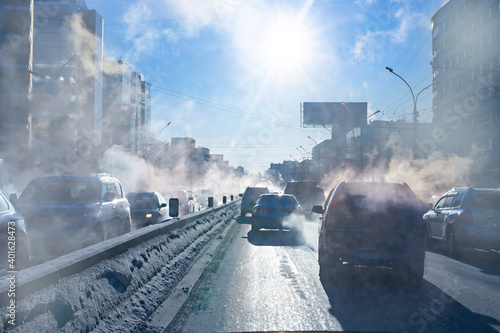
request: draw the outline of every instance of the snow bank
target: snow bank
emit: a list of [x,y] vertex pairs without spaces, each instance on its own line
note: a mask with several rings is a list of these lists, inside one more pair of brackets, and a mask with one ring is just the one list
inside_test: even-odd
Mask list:
[[80,273],[61,279],[55,284],[31,295],[17,302],[16,326],[8,325],[8,308],[0,308],[0,317],[3,323],[0,332],[88,332],[92,331],[101,332],[134,332],[141,331],[146,320],[169,295],[175,286],[188,271],[195,258],[203,248],[214,236],[218,235],[234,216],[239,205],[233,204],[210,215],[204,216],[183,228],[158,236],[130,249],[114,258],[102,261]]

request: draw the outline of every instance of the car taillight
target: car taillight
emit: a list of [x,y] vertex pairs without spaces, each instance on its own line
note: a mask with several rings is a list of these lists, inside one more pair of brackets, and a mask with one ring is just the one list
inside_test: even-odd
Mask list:
[[263,213],[267,213],[268,211],[264,209],[259,208],[257,211]]
[[462,222],[473,223],[474,221],[472,213],[468,212],[462,212],[458,214],[460,219]]

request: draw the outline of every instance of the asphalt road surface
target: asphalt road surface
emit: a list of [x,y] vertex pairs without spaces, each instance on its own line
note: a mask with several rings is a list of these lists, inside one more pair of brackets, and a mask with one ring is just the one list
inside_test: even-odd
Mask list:
[[250,218],[237,218],[211,246],[179,285],[177,290],[150,318],[151,327],[160,332],[332,331],[425,332],[496,332],[500,330],[500,254],[468,249],[461,260],[449,258],[439,248],[426,253],[425,280],[421,289],[417,291],[410,290],[386,269],[359,269],[344,277],[343,281],[333,284],[319,279],[317,257],[317,222],[304,222],[304,232],[299,234],[285,231],[262,231],[255,233],[250,232]]

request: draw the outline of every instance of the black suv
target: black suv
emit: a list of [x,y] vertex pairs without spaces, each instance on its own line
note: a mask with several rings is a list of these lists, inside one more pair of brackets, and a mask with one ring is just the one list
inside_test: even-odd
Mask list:
[[15,195],[11,195],[11,201],[16,202],[16,209],[25,217],[28,227],[32,248],[36,249],[38,255],[66,253],[106,239],[131,231],[131,224],[130,205],[124,194],[121,183],[115,178],[107,173],[87,176],[49,176],[39,177],[31,181],[26,187],[18,199]]
[[307,217],[310,217],[312,210],[312,206],[322,204],[325,200],[324,190],[318,186],[318,182],[314,181],[291,181],[293,182],[288,182],[284,190],[284,194],[290,194],[295,196],[302,208]]
[[373,266],[381,266],[390,267],[406,276],[410,282],[419,285],[423,281],[425,250],[425,241],[424,224],[418,203],[410,187],[405,183],[349,182],[341,182],[331,191],[324,210],[321,206],[314,206],[312,211],[323,214],[319,238],[319,254],[320,276],[324,279],[329,277],[336,278],[339,272],[350,267]]
[[241,217],[246,217],[244,216],[248,213],[252,213],[252,209],[256,204],[260,196],[260,195],[269,193],[269,191],[267,187],[247,187],[243,195],[243,197],[241,203]]

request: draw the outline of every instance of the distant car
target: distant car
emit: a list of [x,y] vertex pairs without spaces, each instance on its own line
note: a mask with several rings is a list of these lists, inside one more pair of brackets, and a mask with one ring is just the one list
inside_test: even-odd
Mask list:
[[31,252],[29,239],[25,221],[23,217],[15,211],[15,209],[2,191],[0,191],[0,247],[1,251],[0,266],[0,274],[9,271],[13,271],[20,270],[29,266],[30,256]]
[[460,255],[463,248],[470,247],[475,247],[487,250],[492,249],[500,249],[500,189],[460,187],[461,188],[455,188],[443,194],[432,209],[423,215],[426,226],[428,241],[439,241],[446,242],[447,253],[451,256],[456,256]]
[[126,195],[126,197],[130,204],[131,215],[134,228],[141,228],[146,226],[164,222],[170,218],[169,216],[168,205],[166,200],[161,193],[154,191],[156,192],[131,192]]
[[424,270],[425,244],[424,224],[416,198],[409,186],[405,183],[349,182],[340,182],[331,193],[324,209],[320,206],[314,206],[312,211],[323,214],[322,223],[320,229],[318,254],[321,277],[336,279],[344,269],[362,266],[383,266],[388,267],[407,277],[413,285],[420,285],[423,279]]
[[198,204],[199,208],[200,211],[208,208],[208,199],[205,195],[201,194],[195,194],[195,198]]
[[194,197],[189,195],[187,191],[183,190],[175,190],[165,193],[164,196],[167,201],[172,198],[177,198],[179,201],[179,216],[182,216],[190,214],[195,212],[196,210],[196,205],[194,199]]
[[261,229],[279,229],[280,231],[286,228],[293,228],[297,226],[294,220],[294,224],[286,225],[285,223],[287,219],[293,216],[302,216],[303,211],[296,198],[292,195],[282,194],[284,195],[276,194],[262,194],[257,203],[253,208],[251,230],[255,232]]
[[241,217],[245,217],[247,213],[252,213],[253,208],[257,202],[260,196],[260,195],[269,193],[269,191],[267,187],[247,187],[243,195],[243,197],[241,203]]
[[66,253],[106,239],[126,233],[131,230],[131,218],[129,201],[125,198],[122,186],[119,180],[108,174],[81,176],[72,175],[39,177],[31,181],[26,187],[18,199],[14,194],[13,197],[16,202],[16,208],[26,219],[30,234],[31,245],[38,253],[46,251],[50,254],[56,254]]
[[310,217],[312,212],[312,207],[315,205],[321,205],[325,201],[325,197],[324,190],[318,186],[318,182],[314,181],[291,181],[293,182],[288,182],[284,190],[284,194],[290,194],[295,196],[299,203],[302,207],[306,216]]

